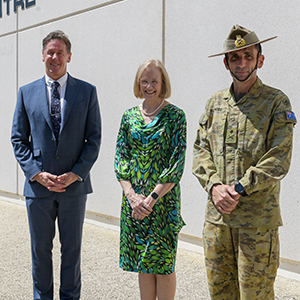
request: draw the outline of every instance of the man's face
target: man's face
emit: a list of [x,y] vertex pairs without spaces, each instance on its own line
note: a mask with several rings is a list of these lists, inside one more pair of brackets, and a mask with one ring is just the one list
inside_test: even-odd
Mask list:
[[45,61],[45,66],[46,74],[51,78],[54,80],[57,80],[67,73],[67,63],[69,63],[71,59],[71,53],[67,53],[66,45],[64,41],[59,39],[52,39],[46,46],[43,52],[42,53],[42,59],[44,63]]
[[[228,59],[224,58],[224,62],[226,69],[231,71],[235,75],[238,80],[245,80],[254,69],[256,67],[258,51],[255,45],[248,47],[243,49],[228,53]],[[258,60],[257,68],[262,68],[264,60],[264,56],[261,54]],[[249,78],[256,78],[256,72],[255,70]]]

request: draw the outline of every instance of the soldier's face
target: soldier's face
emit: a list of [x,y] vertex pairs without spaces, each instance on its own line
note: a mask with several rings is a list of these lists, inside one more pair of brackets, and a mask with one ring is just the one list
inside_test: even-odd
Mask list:
[[[258,65],[257,60],[258,51],[254,44],[253,46],[248,47],[240,50],[229,53],[228,52],[228,57],[227,61],[224,57],[224,62],[226,69],[230,70],[236,77],[238,79],[242,81],[243,80],[247,78],[251,72],[255,69],[256,65],[256,63],[258,68],[262,68],[264,60],[264,56],[262,54],[258,59]],[[255,78],[256,76],[256,71],[254,71],[250,77],[254,76]]]

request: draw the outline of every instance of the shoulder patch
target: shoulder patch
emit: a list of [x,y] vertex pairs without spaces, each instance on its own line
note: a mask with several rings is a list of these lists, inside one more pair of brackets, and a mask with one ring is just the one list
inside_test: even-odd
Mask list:
[[286,116],[287,120],[297,122],[296,117],[294,113],[295,112],[290,111],[286,111]]

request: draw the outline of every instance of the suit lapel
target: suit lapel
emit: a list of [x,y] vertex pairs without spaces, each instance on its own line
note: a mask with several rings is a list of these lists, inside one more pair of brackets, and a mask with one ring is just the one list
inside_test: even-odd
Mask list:
[[62,117],[61,130],[62,131],[66,123],[73,105],[75,101],[76,97],[78,93],[78,85],[73,77],[68,74],[67,86],[66,89],[64,101]]
[[50,114],[49,109],[48,99],[47,94],[47,89],[45,79],[45,77],[44,77],[40,79],[40,83],[39,84],[37,92],[36,90],[36,95],[39,95],[41,100],[40,102],[39,100],[41,110],[43,115],[52,131],[53,131],[53,128]]

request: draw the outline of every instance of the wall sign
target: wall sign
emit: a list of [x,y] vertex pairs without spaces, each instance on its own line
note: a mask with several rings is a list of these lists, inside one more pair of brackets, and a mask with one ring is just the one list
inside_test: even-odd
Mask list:
[[5,5],[6,7],[6,15],[10,16],[10,2],[14,2],[13,3],[14,12],[16,13],[18,7],[21,7],[22,10],[26,9],[36,4],[36,1],[34,0],[0,0],[0,18],[2,18],[2,7],[3,9],[3,14],[5,11]]

